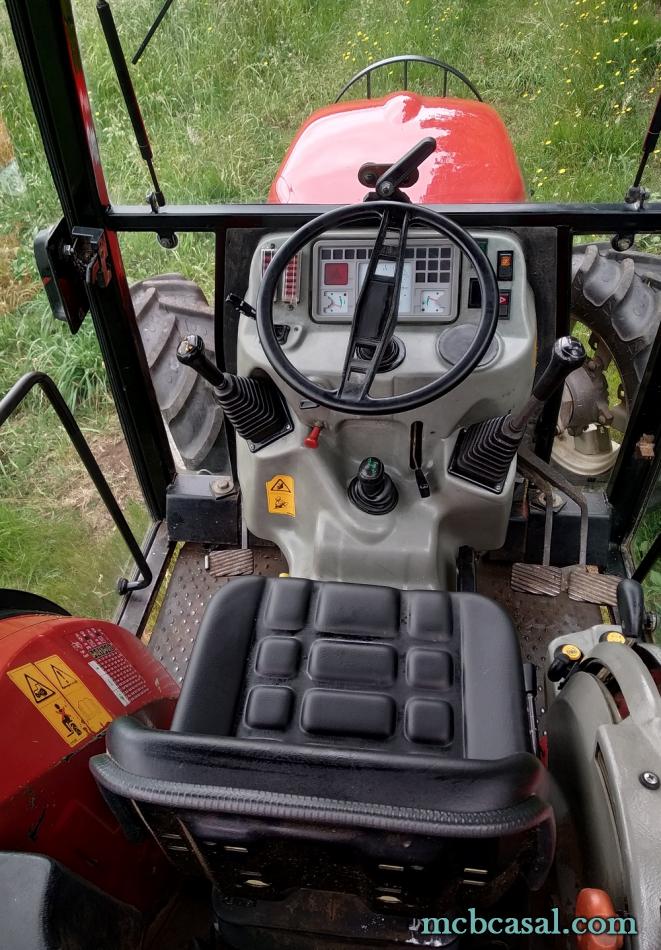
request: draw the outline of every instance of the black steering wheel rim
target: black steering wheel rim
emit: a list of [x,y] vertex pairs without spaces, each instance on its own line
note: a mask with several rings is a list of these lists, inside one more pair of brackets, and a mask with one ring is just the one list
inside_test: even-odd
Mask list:
[[[461,384],[478,365],[492,341],[497,328],[499,294],[495,274],[486,254],[471,235],[452,220],[429,208],[389,201],[372,201],[342,207],[322,214],[296,231],[276,252],[261,282],[256,305],[256,320],[259,339],[269,363],[280,378],[302,397],[331,410],[354,415],[390,415],[416,409],[447,394]],[[329,230],[354,224],[364,223],[375,217],[381,220],[387,211],[410,214],[410,224],[421,222],[452,241],[472,263],[481,290],[482,308],[475,335],[469,347],[457,363],[431,383],[414,390],[394,396],[367,397],[358,404],[337,396],[337,391],[325,389],[309,380],[289,361],[277,340],[273,322],[273,303],[276,289],[288,263],[299,251]]]

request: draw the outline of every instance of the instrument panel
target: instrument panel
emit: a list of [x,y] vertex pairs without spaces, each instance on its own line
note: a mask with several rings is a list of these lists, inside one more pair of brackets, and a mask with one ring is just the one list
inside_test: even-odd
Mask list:
[[[459,254],[455,246],[445,239],[424,237],[408,239],[399,297],[399,321],[444,323],[453,321],[457,317],[459,277]],[[373,240],[349,239],[328,239],[317,242],[312,249],[313,265],[313,277],[312,318],[317,322],[351,322],[373,249]],[[394,274],[395,264],[392,260],[381,259],[377,265],[375,273],[387,276]]]

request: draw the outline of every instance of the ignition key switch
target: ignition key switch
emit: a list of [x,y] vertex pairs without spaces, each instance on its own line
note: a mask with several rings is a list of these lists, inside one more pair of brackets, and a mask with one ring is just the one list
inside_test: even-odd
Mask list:
[[385,514],[394,509],[398,501],[398,492],[392,479],[385,471],[382,461],[376,457],[368,457],[361,462],[357,474],[349,484],[348,493],[350,499],[358,508],[367,513],[377,515]]

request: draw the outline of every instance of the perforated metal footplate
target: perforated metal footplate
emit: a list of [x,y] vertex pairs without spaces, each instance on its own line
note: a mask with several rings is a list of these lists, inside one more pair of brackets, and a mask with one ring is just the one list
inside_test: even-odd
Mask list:
[[[222,586],[232,581],[230,576],[217,577],[205,569],[205,557],[208,552],[202,545],[188,543],[183,546],[174,565],[162,605],[149,641],[149,648],[177,682],[182,683],[203,614],[210,599]],[[275,576],[287,570],[287,564],[279,550],[273,547],[251,548],[254,559],[254,575]]]
[[512,590],[510,583],[510,565],[481,559],[478,565],[477,584],[478,592],[497,601],[510,616],[518,632],[524,661],[533,662],[537,667],[540,684],[545,671],[547,646],[555,637],[585,629],[603,621],[598,605],[570,600],[565,591],[554,597]]

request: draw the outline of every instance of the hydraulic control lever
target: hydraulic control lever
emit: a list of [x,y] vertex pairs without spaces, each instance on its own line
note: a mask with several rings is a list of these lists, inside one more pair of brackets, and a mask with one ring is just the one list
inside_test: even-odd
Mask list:
[[350,500],[360,509],[368,514],[377,515],[388,514],[398,503],[398,492],[391,478],[385,471],[382,461],[376,457],[368,457],[361,462],[357,474],[349,484],[348,492]]
[[512,433],[523,432],[531,419],[540,411],[543,406],[564,383],[569,375],[583,365],[586,359],[586,353],[584,347],[576,338],[569,336],[563,336],[555,341],[549,363],[534,386],[532,393],[522,410],[516,414],[511,414],[506,417],[508,421],[508,427]]
[[212,386],[215,400],[223,409],[225,416],[239,435],[247,441],[250,451],[255,452],[292,431],[293,425],[286,403],[280,391],[269,377],[244,377],[222,372],[206,355],[203,338],[192,333],[182,339],[177,350],[177,358],[180,363],[193,369]]
[[586,358],[584,347],[578,340],[570,336],[558,338],[554,344],[550,360],[534,387],[531,395],[522,410],[475,424],[462,431],[457,441],[450,465],[450,473],[500,494],[503,489],[511,463],[523,438],[527,425],[571,373],[582,366]]

